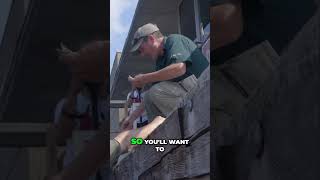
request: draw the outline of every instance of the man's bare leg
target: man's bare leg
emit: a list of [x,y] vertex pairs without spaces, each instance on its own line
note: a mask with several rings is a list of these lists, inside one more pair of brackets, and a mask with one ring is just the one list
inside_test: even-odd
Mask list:
[[130,130],[124,131],[116,136],[114,139],[120,143],[121,149],[121,154],[125,152],[133,147],[133,145],[131,145],[130,140],[133,137],[145,138],[155,130],[158,126],[164,122],[165,118],[164,118],[160,116],[156,116],[153,121],[148,124],[147,125],[137,129]]

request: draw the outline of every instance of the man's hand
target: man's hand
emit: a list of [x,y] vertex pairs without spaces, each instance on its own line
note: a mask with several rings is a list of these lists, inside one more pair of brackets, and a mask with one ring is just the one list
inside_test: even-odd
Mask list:
[[130,76],[128,78],[129,82],[131,83],[134,88],[136,87],[140,88],[144,86],[144,85],[148,83],[152,83],[157,82],[170,80],[181,76],[185,74],[187,69],[186,63],[182,62],[178,62],[180,63],[174,63],[160,70],[154,72],[143,74],[136,75],[134,78]]
[[126,117],[123,121],[121,125],[121,131],[133,129],[133,121],[131,121],[129,117]]
[[139,74],[134,77],[130,76],[128,77],[128,81],[131,83],[132,87],[137,88],[142,88],[147,82],[145,81],[144,74]]

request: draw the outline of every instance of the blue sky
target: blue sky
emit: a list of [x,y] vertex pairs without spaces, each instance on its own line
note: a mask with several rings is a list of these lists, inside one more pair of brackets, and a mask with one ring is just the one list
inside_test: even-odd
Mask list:
[[123,48],[126,39],[131,23],[136,7],[138,0],[110,0],[110,74],[116,52],[121,52]]

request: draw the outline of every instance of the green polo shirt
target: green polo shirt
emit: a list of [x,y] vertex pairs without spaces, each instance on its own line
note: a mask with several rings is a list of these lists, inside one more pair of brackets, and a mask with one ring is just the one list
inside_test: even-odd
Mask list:
[[208,67],[209,63],[205,56],[203,55],[201,51],[193,41],[186,37],[182,35],[178,34],[172,34],[164,38],[164,54],[157,59],[156,64],[156,71],[160,70],[172,64],[177,63],[184,62],[186,65],[186,73],[181,76],[171,80],[172,81],[179,81],[193,74],[198,78],[204,70]]

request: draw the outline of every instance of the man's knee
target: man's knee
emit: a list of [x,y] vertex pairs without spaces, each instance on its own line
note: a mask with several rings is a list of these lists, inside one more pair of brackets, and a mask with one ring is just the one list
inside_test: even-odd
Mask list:
[[147,91],[146,92],[144,96],[144,103],[146,104],[153,103],[153,102],[157,101],[157,98],[160,94],[161,90],[160,85],[161,81],[160,83],[154,85]]
[[152,91],[151,93],[149,89],[148,91],[145,92],[143,99],[144,104],[147,105],[148,105],[153,101],[152,96]]

